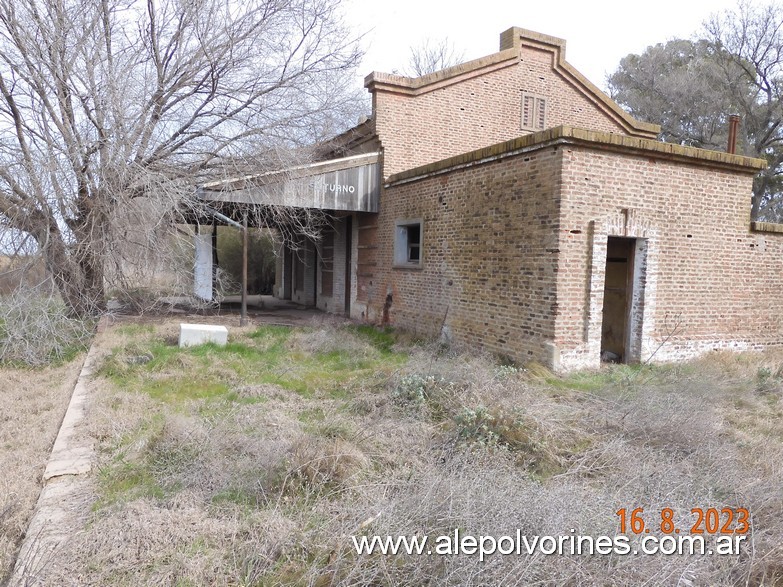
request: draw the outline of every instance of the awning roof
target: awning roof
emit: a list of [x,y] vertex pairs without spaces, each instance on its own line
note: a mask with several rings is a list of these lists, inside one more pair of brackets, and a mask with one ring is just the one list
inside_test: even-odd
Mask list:
[[208,183],[199,188],[198,197],[206,202],[220,202],[268,206],[284,206],[298,208],[311,208],[325,210],[362,212],[377,212],[380,192],[380,153],[369,153],[336,159],[250,176]]

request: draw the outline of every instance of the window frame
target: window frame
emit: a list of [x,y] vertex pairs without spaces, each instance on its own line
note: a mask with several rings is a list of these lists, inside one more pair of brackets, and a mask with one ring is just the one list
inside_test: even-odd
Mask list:
[[[420,217],[413,219],[399,219],[395,221],[395,225],[393,249],[393,267],[397,268],[418,269],[422,268],[424,263],[424,230],[423,221]],[[413,227],[418,227],[419,233],[418,243],[413,243],[409,242],[409,229]],[[411,260],[410,252],[412,246],[418,247],[418,260]]]

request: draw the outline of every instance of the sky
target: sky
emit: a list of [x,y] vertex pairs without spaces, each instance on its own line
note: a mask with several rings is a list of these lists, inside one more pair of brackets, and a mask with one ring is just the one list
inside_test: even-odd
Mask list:
[[373,71],[390,72],[403,69],[407,65],[411,46],[418,46],[428,38],[438,41],[447,37],[459,52],[464,51],[465,61],[498,52],[499,34],[514,25],[567,40],[566,59],[598,87],[605,89],[605,77],[614,71],[622,57],[630,53],[642,53],[646,47],[675,38],[690,38],[711,14],[736,7],[738,0],[657,0],[647,3],[612,0],[538,0],[474,0],[470,2],[437,0],[346,0],[349,22],[359,31],[365,33],[364,44],[366,54],[360,70],[362,77]]

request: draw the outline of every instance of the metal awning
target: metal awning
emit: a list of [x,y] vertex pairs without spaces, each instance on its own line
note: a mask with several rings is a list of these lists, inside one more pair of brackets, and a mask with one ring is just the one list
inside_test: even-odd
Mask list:
[[290,207],[353,212],[378,212],[380,188],[380,153],[370,153],[330,160],[257,175],[204,184],[198,189],[197,196],[206,203],[213,202]]

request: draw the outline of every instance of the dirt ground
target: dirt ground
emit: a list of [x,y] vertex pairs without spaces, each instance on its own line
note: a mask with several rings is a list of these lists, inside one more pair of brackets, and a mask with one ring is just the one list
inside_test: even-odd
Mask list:
[[41,489],[41,478],[85,355],[81,355],[64,365],[42,369],[0,367],[0,585],[9,574],[14,564],[16,553]]

